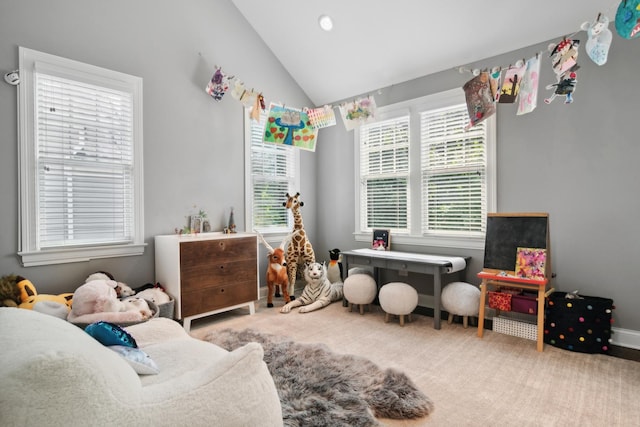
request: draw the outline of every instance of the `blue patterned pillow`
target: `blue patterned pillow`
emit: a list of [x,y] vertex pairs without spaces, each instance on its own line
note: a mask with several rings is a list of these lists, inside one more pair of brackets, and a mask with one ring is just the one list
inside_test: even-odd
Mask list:
[[118,325],[104,321],[100,321],[91,324],[86,327],[85,330],[88,334],[105,346],[120,345],[128,347],[137,348],[137,344],[134,338],[127,332]]
[[159,369],[156,363],[145,352],[138,348],[134,348],[120,345],[113,345],[107,347],[114,351],[124,358],[133,368],[138,374],[147,375],[159,374]]

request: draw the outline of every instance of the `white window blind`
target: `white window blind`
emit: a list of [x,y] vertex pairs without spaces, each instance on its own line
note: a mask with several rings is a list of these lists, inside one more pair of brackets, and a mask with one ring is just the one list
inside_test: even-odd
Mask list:
[[250,141],[250,177],[251,187],[249,191],[251,195],[250,204],[252,208],[251,221],[249,230],[256,229],[262,232],[286,232],[291,228],[289,212],[281,205],[285,200],[285,193],[295,193],[297,178],[297,151],[289,147],[263,142],[264,123],[266,119],[266,114],[262,114],[260,123],[247,118],[249,123]]
[[357,182],[355,192],[358,198],[355,216],[355,237],[358,242],[371,242],[371,229],[382,228],[391,229],[394,243],[437,247],[483,249],[486,213],[496,210],[495,186],[495,117],[491,117],[466,131],[469,121],[463,91],[458,88],[378,108],[376,122],[358,127],[355,132]]
[[361,224],[366,231],[376,228],[388,228],[394,231],[408,231],[410,219],[409,178],[409,138],[410,122],[409,115],[361,126],[360,131],[360,176],[361,180],[360,199]]
[[31,266],[83,261],[99,258],[138,255],[144,253],[144,212],[142,147],[142,78],[20,47],[19,56],[21,83],[18,88],[19,110],[20,235],[18,252],[24,266]]
[[36,72],[36,130],[39,220],[38,225],[39,244],[42,249],[73,245],[127,243],[133,241],[133,148],[132,97],[130,93]]
[[481,122],[465,132],[465,129],[469,122],[466,104],[422,112],[420,116],[421,142],[422,230],[424,234],[444,232],[484,233],[487,207],[486,187],[487,183],[486,130],[486,122]]

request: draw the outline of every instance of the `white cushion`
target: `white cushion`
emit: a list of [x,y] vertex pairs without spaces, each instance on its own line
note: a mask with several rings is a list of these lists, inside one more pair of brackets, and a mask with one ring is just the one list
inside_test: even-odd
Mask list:
[[345,279],[343,287],[344,296],[351,304],[371,304],[377,295],[377,285],[373,277],[367,274],[354,274],[356,275],[351,275]]
[[451,314],[462,316],[475,316],[479,313],[480,290],[474,285],[464,282],[453,282],[446,285],[442,291],[441,296],[442,307]]
[[418,293],[415,288],[405,283],[399,282],[391,282],[381,287],[379,294],[379,299],[382,309],[387,313],[395,315],[405,315],[409,314],[417,307],[418,301]]
[[4,339],[0,351],[0,410],[3,425],[169,425],[282,426],[282,411],[274,382],[263,359],[262,347],[254,342],[230,352],[210,343],[190,338],[177,322],[164,318],[155,318],[127,329],[139,345],[157,364],[160,369],[157,375],[138,375],[124,359],[73,324],[58,318],[30,310],[15,308],[0,308],[0,335]]

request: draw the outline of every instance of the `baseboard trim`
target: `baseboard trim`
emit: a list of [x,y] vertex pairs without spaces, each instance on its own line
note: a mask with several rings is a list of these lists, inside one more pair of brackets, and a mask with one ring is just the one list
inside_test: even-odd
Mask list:
[[612,335],[611,343],[618,346],[623,347],[640,350],[640,331],[631,330],[613,327],[612,330],[613,334]]
[[[612,330],[613,334],[612,335],[611,344],[621,347],[638,350],[640,350],[640,331],[638,331],[614,327]],[[418,306],[430,309],[425,312],[424,310],[418,310],[427,315],[433,317],[433,303],[434,297],[431,295],[419,294]],[[260,287],[260,299],[266,299],[267,295],[267,287]],[[446,318],[444,315],[440,317]]]
[[[611,344],[621,347],[638,350],[640,350],[640,331],[612,327],[612,331]],[[433,295],[419,294],[418,306],[430,309],[430,312],[433,313],[433,303],[434,299]]]

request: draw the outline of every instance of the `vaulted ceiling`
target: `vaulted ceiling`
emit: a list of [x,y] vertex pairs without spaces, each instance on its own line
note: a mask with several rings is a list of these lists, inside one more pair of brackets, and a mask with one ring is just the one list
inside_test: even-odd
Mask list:
[[[319,1],[281,0],[232,0],[238,9],[316,106],[331,103],[430,74],[458,67],[487,58],[578,32],[583,21],[594,21],[599,13],[604,13],[613,22],[619,0],[540,0],[533,2],[506,0],[475,1],[469,0],[325,0]],[[318,24],[320,15],[331,16],[334,28],[328,32],[322,30]],[[580,32],[576,37],[586,40],[586,33]],[[615,31],[611,22],[610,29]]]

